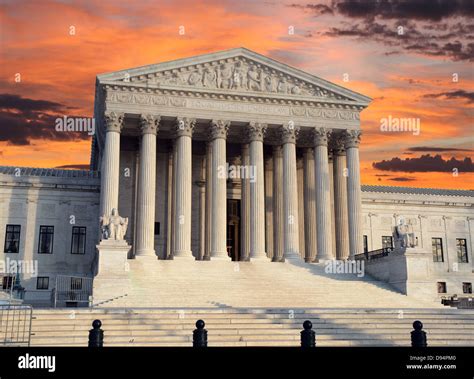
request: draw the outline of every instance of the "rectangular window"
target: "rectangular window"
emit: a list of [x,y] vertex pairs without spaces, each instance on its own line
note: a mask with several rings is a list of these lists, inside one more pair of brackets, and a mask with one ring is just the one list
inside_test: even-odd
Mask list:
[[82,290],[82,278],[71,278],[71,290]]
[[40,231],[38,247],[38,253],[41,254],[52,254],[53,250],[53,242],[54,230],[54,226],[40,226]]
[[85,254],[86,240],[86,227],[80,227],[74,226],[72,229],[71,251],[71,254]]
[[464,282],[462,283],[463,285],[463,293],[466,294],[472,294],[472,283],[468,282]]
[[6,232],[4,248],[4,253],[19,253],[20,236],[21,226],[19,225],[6,225]]
[[382,248],[393,248],[393,241],[392,236],[382,236]]
[[442,239],[440,238],[432,238],[432,247],[433,261],[436,262],[444,262],[443,248],[442,243]]
[[467,245],[466,240],[467,239],[456,239],[456,245],[458,262],[461,263],[468,263]]
[[438,293],[447,293],[446,282],[437,282],[437,289]]
[[2,282],[2,289],[5,290],[11,289],[13,285],[14,279],[14,277],[9,275],[5,276],[4,275]]
[[368,251],[368,240],[367,235],[363,235],[363,245],[364,253],[367,253]]
[[49,287],[49,277],[38,277],[37,280],[37,290],[47,290]]
[[154,225],[154,235],[159,235],[160,233],[160,224],[159,222],[155,222]]

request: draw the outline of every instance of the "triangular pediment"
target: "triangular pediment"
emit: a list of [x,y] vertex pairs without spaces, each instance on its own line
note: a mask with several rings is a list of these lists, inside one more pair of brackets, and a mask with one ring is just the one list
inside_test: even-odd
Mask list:
[[142,85],[150,87],[191,90],[234,94],[261,94],[299,98],[307,98],[352,102],[363,105],[367,105],[371,99],[365,96],[264,56],[244,48],[239,48],[182,59],[99,75],[98,79],[100,83],[122,83]]

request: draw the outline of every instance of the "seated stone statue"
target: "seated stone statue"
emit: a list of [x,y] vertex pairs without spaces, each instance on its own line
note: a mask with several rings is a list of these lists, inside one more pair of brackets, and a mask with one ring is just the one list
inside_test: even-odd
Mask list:
[[102,235],[102,239],[109,240],[124,240],[128,225],[128,218],[124,218],[119,215],[117,210],[115,207],[111,212],[110,216],[105,215],[100,218],[100,226]]
[[397,226],[394,227],[393,236],[396,247],[406,248],[410,247],[411,248],[415,247],[417,243],[411,222],[409,225],[406,224],[404,218],[399,218]]

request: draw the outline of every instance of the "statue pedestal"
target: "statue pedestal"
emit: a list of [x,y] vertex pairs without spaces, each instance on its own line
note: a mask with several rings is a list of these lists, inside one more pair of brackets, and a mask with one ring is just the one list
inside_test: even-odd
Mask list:
[[366,272],[377,279],[385,281],[397,289],[402,293],[411,296],[427,300],[432,300],[436,298],[436,288],[433,282],[431,268],[432,256],[430,251],[417,247],[402,248],[396,247],[388,256],[366,262],[365,267]]
[[129,266],[127,257],[131,247],[125,240],[103,240],[96,247],[98,251],[98,273],[94,279],[93,286],[93,302],[94,306],[99,305],[104,302],[109,301],[117,297],[126,296],[130,289]]

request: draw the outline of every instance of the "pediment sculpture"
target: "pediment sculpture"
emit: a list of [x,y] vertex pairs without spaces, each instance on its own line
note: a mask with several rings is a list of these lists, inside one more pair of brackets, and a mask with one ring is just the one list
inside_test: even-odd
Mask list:
[[125,237],[127,231],[128,223],[128,218],[124,218],[120,216],[117,209],[113,208],[110,215],[104,215],[100,217],[100,228],[103,240],[112,240],[123,241]]
[[327,98],[344,97],[313,84],[291,76],[267,66],[245,59],[235,59],[220,63],[212,62],[204,64],[199,64],[191,67],[175,69],[163,72],[152,78],[146,79],[148,84],[173,86],[188,86],[209,89],[220,89],[284,94],[304,96],[309,97],[313,96],[321,98]]

